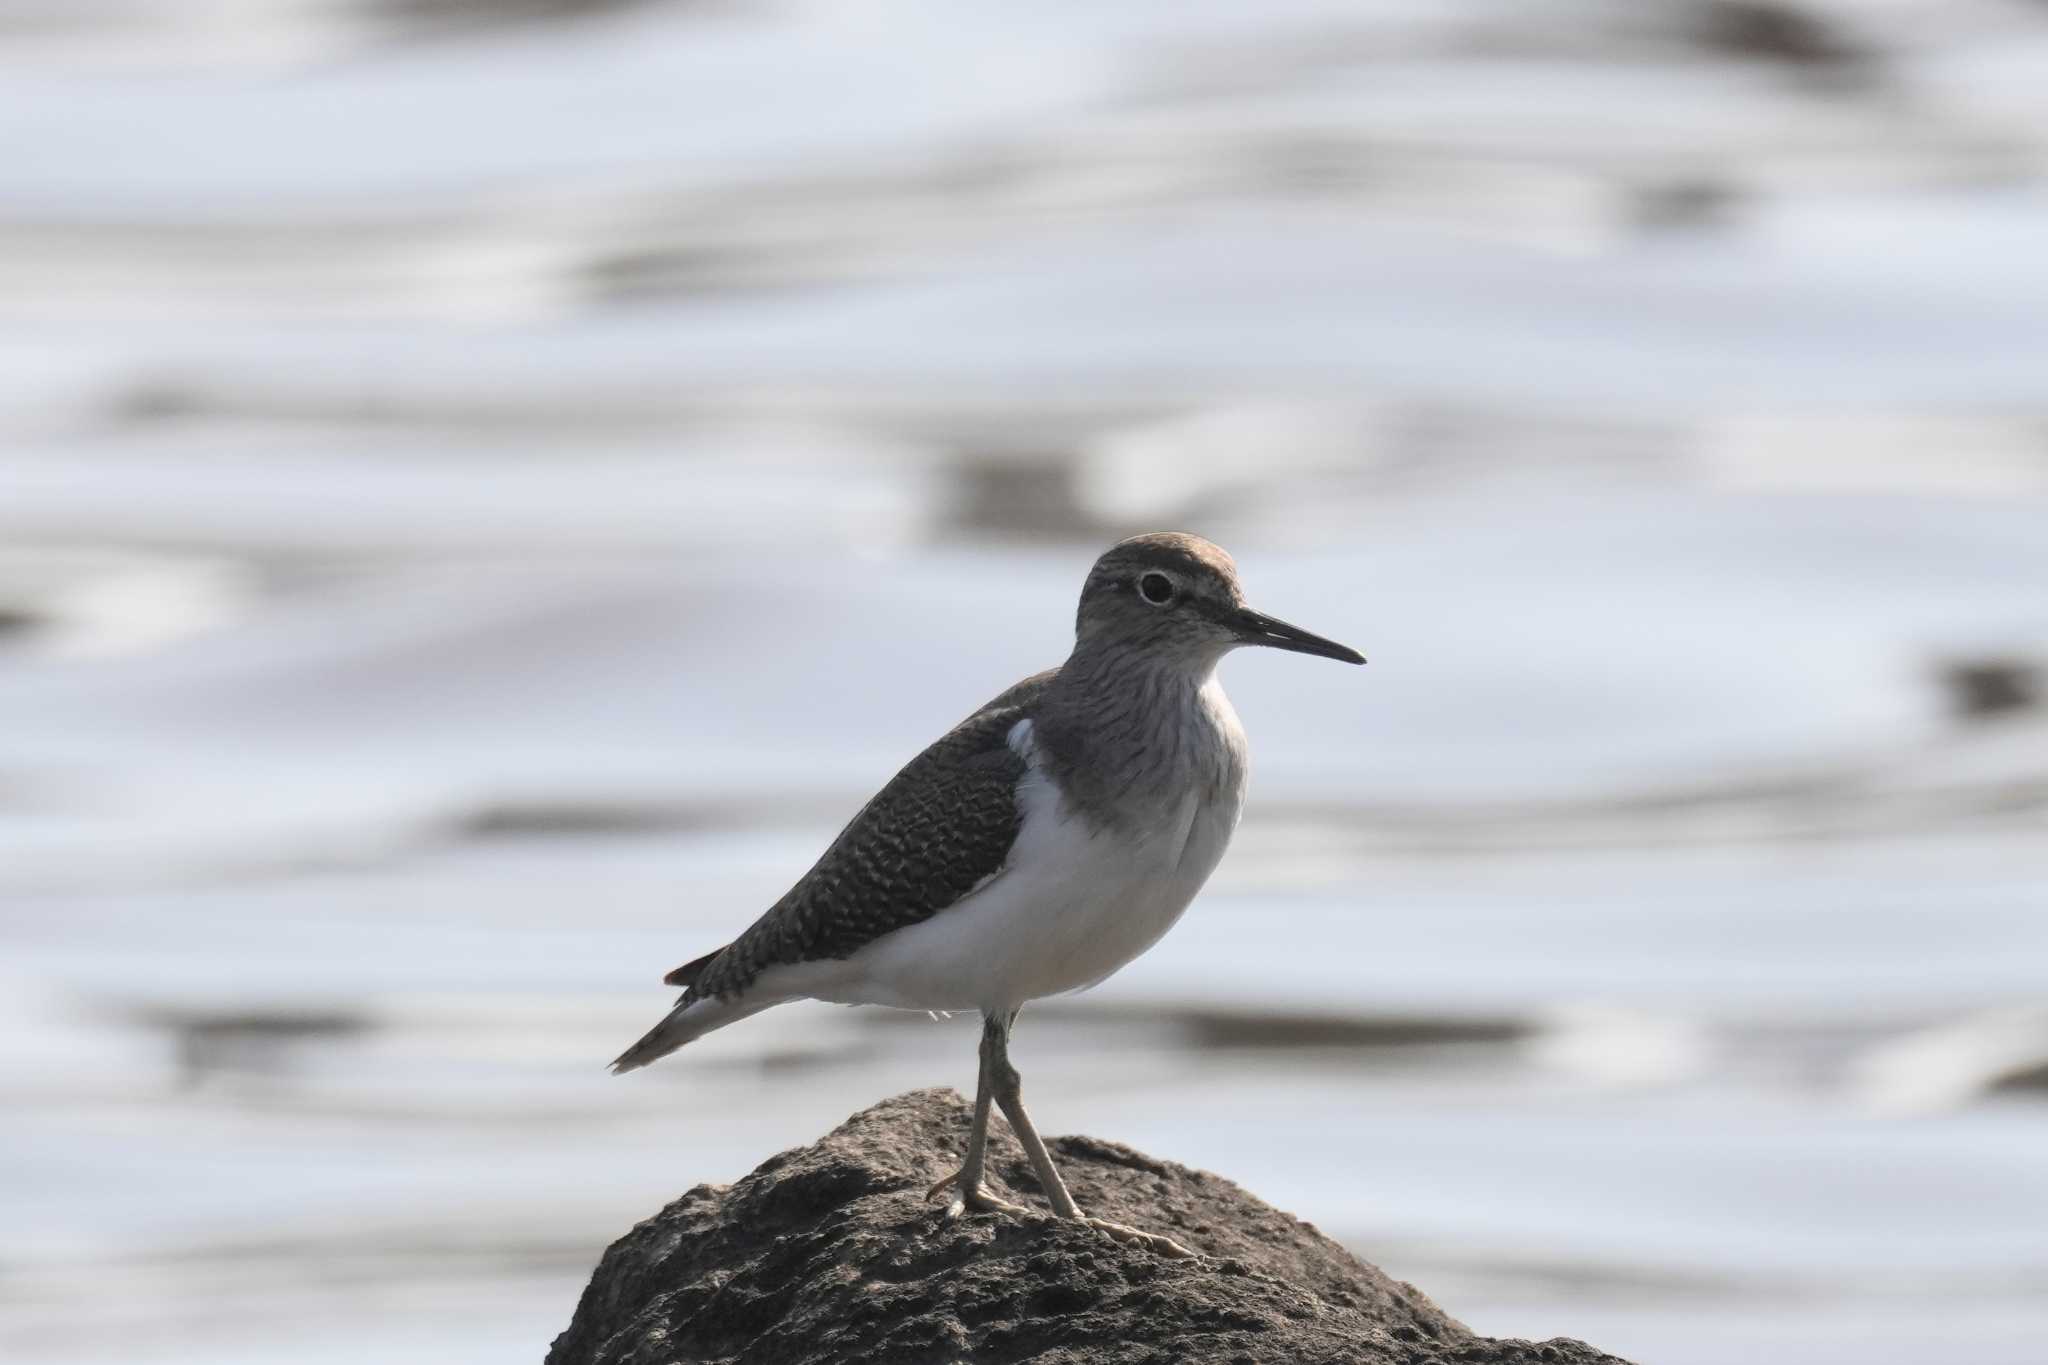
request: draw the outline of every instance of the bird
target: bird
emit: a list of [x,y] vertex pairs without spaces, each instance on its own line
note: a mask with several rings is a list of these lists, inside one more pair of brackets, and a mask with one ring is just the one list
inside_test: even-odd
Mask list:
[[801,999],[938,1012],[978,1011],[982,1018],[976,1098],[962,1166],[932,1187],[926,1199],[954,1190],[947,1213],[1028,1214],[984,1183],[991,1106],[1002,1110],[1054,1215],[1171,1257],[1194,1254],[1169,1237],[1081,1213],[1022,1104],[1021,1077],[1007,1056],[1013,1023],[1027,1002],[1096,985],[1153,946],[1180,918],[1222,857],[1242,814],[1248,771],[1248,741],[1216,674],[1225,654],[1256,645],[1363,665],[1359,652],[1250,608],[1231,555],[1199,535],[1164,531],[1121,540],[1094,561],[1079,596],[1073,649],[1063,664],[1013,684],[918,754],[865,804],[795,885],[732,941],[669,972],[663,982],[684,992],[666,1016],[611,1064],[617,1074],[647,1066],[697,1038],[779,1004]]

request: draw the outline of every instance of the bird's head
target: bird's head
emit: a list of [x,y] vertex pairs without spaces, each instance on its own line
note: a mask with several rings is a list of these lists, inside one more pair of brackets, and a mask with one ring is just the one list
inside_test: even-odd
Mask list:
[[1149,533],[1120,542],[1098,558],[1084,586],[1077,615],[1077,645],[1134,649],[1195,668],[1209,668],[1227,651],[1243,645],[1263,645],[1362,665],[1366,660],[1354,650],[1253,610],[1247,605],[1232,558],[1218,546],[1198,536],[1182,533]]

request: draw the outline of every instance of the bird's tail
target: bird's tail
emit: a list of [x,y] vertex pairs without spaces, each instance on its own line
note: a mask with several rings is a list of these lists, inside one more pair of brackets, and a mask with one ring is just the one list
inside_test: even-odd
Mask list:
[[609,1065],[614,1074],[629,1072],[648,1065],[707,1033],[780,1003],[781,998],[747,999],[708,997],[680,1002],[664,1019]]

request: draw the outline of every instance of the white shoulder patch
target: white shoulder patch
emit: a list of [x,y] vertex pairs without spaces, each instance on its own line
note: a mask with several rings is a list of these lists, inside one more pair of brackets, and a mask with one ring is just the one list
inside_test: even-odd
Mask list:
[[1011,749],[1029,762],[1035,759],[1035,742],[1033,738],[1034,728],[1032,720],[1027,717],[1016,722],[1007,733],[1006,742]]

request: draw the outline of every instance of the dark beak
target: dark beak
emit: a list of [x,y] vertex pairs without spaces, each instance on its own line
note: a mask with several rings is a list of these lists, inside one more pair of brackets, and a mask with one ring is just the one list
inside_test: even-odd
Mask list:
[[1357,651],[1264,614],[1245,608],[1234,612],[1229,620],[1244,644],[1266,646],[1329,658],[1352,664],[1364,664],[1367,660]]

